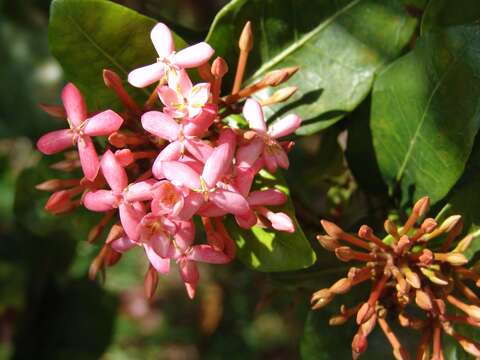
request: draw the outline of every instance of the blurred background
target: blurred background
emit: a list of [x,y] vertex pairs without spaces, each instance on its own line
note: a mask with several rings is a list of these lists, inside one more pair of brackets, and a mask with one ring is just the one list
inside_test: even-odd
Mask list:
[[[61,69],[48,50],[47,28],[50,0],[0,0],[0,314],[0,359],[225,359],[295,359],[299,357],[299,345],[311,291],[323,286],[315,277],[315,269],[302,272],[270,274],[254,272],[237,261],[227,266],[206,266],[201,269],[202,279],[196,299],[189,301],[175,271],[161,280],[156,296],[152,301],[145,300],[143,293],[143,277],[147,267],[142,253],[131,251],[98,282],[91,282],[86,276],[90,263],[101,246],[84,242],[89,229],[99,218],[95,215],[79,212],[65,216],[49,216],[42,210],[48,195],[34,189],[34,185],[58,175],[34,148],[35,141],[45,132],[60,127],[61,123],[43,113],[37,103],[59,103],[59,93],[65,82]],[[288,177],[300,220],[311,239],[317,230],[319,216],[340,217],[352,224],[360,221],[376,204],[366,203],[345,167],[342,147],[342,129],[340,125],[320,135],[304,138],[297,143]],[[228,1],[224,0],[124,0],[116,1],[168,24],[176,23],[179,34],[191,42],[203,39],[215,14]],[[322,265],[328,267],[328,259]]]

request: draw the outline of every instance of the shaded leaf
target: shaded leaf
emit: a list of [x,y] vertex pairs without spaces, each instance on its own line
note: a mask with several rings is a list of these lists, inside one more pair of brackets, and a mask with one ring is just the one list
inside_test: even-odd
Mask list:
[[418,40],[416,48],[410,53],[395,62],[379,75],[374,87],[371,121],[374,148],[382,175],[392,191],[398,187],[403,201],[429,195],[433,203],[443,198],[449,191],[461,175],[472,148],[475,135],[480,125],[480,110],[478,101],[480,93],[480,79],[477,74],[480,63],[480,27],[467,25],[429,33]]
[[[296,218],[292,202],[290,198],[284,206],[272,208],[273,211],[282,211],[288,214],[294,221],[297,230],[293,234],[277,231],[256,226],[249,230],[241,229],[236,224],[233,218],[229,218],[227,224],[230,232],[238,247],[237,256],[244,264],[256,270],[265,272],[286,271],[299,269],[308,267],[315,262],[316,256],[302,230]],[[289,189],[280,174],[271,175],[265,171],[260,171],[260,179],[256,180],[256,187],[260,189],[265,187],[276,188],[289,195]]]
[[476,21],[480,18],[480,2],[473,0],[457,0],[453,2],[448,0],[430,0],[422,17],[421,30],[422,34],[440,27],[456,26],[457,25],[472,23]]
[[368,192],[375,194],[384,193],[387,189],[380,172],[373,145],[372,135],[369,122],[370,114],[371,98],[369,97],[353,112],[349,116],[350,123],[348,129],[348,133],[347,148],[345,153],[347,161],[354,177],[361,187]]
[[408,41],[414,29],[416,21],[407,14],[401,1],[391,0],[386,1],[374,0],[363,1],[357,0],[306,0],[298,1],[276,0],[234,0],[221,10],[214,21],[206,40],[216,49],[218,55],[226,59],[230,67],[229,82],[230,87],[237,60],[238,52],[237,40],[244,24],[248,21],[252,22],[254,37],[254,47],[249,59],[246,82],[250,82],[275,69],[290,66],[300,66],[301,71],[290,80],[287,84],[298,86],[300,90],[287,103],[274,107],[276,116],[294,109],[304,119],[303,126],[297,130],[297,134],[310,134],[330,126],[356,107],[370,90],[375,72],[386,62],[396,57]]
[[[97,108],[118,103],[114,93],[104,85],[102,75],[103,69],[112,69],[125,79],[130,71],[141,66],[155,62],[157,55],[150,40],[150,32],[156,21],[127,8],[105,0],[54,0],[51,5],[49,29],[49,41],[51,52],[55,56],[62,66],[68,79],[80,87],[90,105]],[[148,96],[148,89],[135,89],[129,86],[129,90],[135,98],[145,100]],[[177,49],[183,48],[185,44],[176,34],[174,38]]]

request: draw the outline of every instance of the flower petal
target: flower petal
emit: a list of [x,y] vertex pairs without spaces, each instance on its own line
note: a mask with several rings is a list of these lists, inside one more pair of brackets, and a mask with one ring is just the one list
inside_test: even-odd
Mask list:
[[143,128],[147,131],[163,139],[171,141],[176,140],[180,131],[180,127],[176,121],[169,116],[161,112],[157,111],[150,111],[144,114],[143,113],[141,120]]
[[224,190],[222,189],[218,189],[214,192],[209,194],[209,199],[221,208],[235,215],[241,215],[247,213],[250,209],[248,203],[244,197],[238,193]]
[[251,129],[256,130],[264,133],[267,129],[262,108],[260,104],[255,100],[250,98],[247,99],[243,108],[243,115],[247,120]]
[[288,135],[292,133],[300,126],[301,122],[301,118],[294,114],[290,114],[281,119],[278,120],[269,126],[268,132],[271,137],[275,138],[279,138]]
[[185,68],[192,68],[197,67],[205,63],[210,59],[214,52],[213,48],[205,42],[200,43],[196,44],[179,51],[179,52],[174,55],[172,62],[176,65]]
[[208,83],[199,83],[194,86],[191,89],[188,98],[189,105],[200,108],[202,107],[208,102],[210,94],[210,84]]
[[287,196],[281,191],[277,189],[268,189],[264,190],[255,191],[251,192],[248,197],[247,200],[250,206],[271,206],[280,205],[284,204],[287,200]]
[[160,80],[164,76],[165,70],[165,65],[160,62],[159,62],[139,68],[132,71],[128,74],[128,81],[131,85],[136,87],[141,88],[148,86]]
[[184,143],[184,144],[186,148],[189,152],[190,154],[203,163],[205,163],[207,160],[211,155],[213,151],[213,148],[201,139],[187,139]]
[[122,117],[115,112],[111,110],[106,110],[94,116],[88,120],[84,129],[84,133],[89,136],[106,136],[118,130],[121,126],[123,122]]
[[170,259],[165,259],[159,256],[150,244],[146,243],[144,244],[143,244],[145,252],[150,263],[159,273],[164,274],[168,273],[170,269]]
[[182,98],[187,98],[191,90],[193,85],[187,73],[184,69],[181,69],[177,71],[172,71],[169,73],[168,82],[169,87],[174,90],[177,94],[181,94]]
[[128,185],[124,198],[129,202],[144,201],[152,200],[153,196],[152,188],[157,181],[150,179],[149,180],[141,181]]
[[136,243],[132,241],[126,236],[123,236],[115,240],[110,243],[111,248],[117,252],[122,253],[126,252],[131,249],[136,245]]
[[88,209],[92,211],[101,212],[107,211],[113,209],[117,201],[117,197],[113,193],[112,191],[108,190],[98,190],[89,192],[84,196],[83,201],[83,205]]
[[196,284],[197,283],[199,279],[199,275],[198,268],[195,262],[194,261],[190,261],[186,259],[181,259],[178,263],[179,267],[179,271],[182,278],[184,282],[192,284]]
[[178,218],[185,220],[188,220],[192,218],[192,217],[204,203],[204,200],[202,195],[198,193],[193,192],[187,196],[184,200],[184,205],[182,209],[178,215]]
[[186,186],[191,189],[200,189],[200,175],[187,165],[178,161],[166,161],[162,163],[162,170],[166,178],[176,184],[182,185]]
[[88,180],[93,181],[96,177],[98,173],[99,167],[99,160],[93,142],[89,136],[83,136],[78,139],[77,143],[78,151],[83,172],[85,176]]
[[201,245],[196,245],[191,248],[191,251],[188,257],[189,259],[194,261],[215,264],[224,264],[229,262],[233,260],[223,253],[224,252],[217,251],[210,245],[203,244]]
[[66,129],[54,131],[47,133],[40,138],[37,142],[37,147],[39,151],[46,155],[54,154],[73,146],[73,135],[70,130]]
[[170,30],[164,23],[159,23],[155,25],[150,34],[151,40],[157,52],[160,57],[168,57],[175,49],[174,41],[172,34]]
[[79,126],[87,117],[87,110],[84,98],[77,87],[73,83],[69,83],[63,88],[61,96],[68,118],[74,126]]
[[236,155],[236,159],[238,166],[244,168],[251,167],[260,156],[264,148],[264,143],[261,138],[256,137],[249,143],[240,147],[239,148]]
[[218,146],[214,149],[209,157],[206,162],[202,173],[202,177],[209,188],[213,188],[216,184],[225,174],[228,170],[232,163],[233,152],[229,143],[225,143]]
[[240,215],[236,215],[235,218],[236,221],[239,226],[245,229],[249,229],[256,225],[258,221],[257,217],[254,212],[255,211],[251,210],[245,214]]
[[163,179],[164,177],[162,169],[162,162],[167,161],[174,161],[179,159],[181,155],[181,146],[180,142],[176,141],[166,146],[160,153],[155,160],[152,168],[152,172],[154,176],[158,179]]
[[145,213],[139,211],[135,209],[132,205],[124,203],[120,203],[119,208],[119,212],[121,223],[127,235],[131,240],[136,241],[139,239],[140,234],[140,230],[138,226],[141,220]]
[[190,247],[194,240],[195,236],[195,226],[192,220],[186,221],[175,221],[177,227],[177,231],[174,236],[176,244],[181,251],[186,251]]
[[161,86],[158,91],[158,95],[161,101],[166,107],[171,108],[175,108],[178,104],[183,103],[183,99],[180,99],[177,94],[174,90],[167,86]]
[[108,149],[103,155],[101,161],[101,166],[102,172],[107,182],[110,187],[115,193],[119,193],[123,191],[128,185],[128,180],[127,175],[124,168],[120,164],[113,153]]

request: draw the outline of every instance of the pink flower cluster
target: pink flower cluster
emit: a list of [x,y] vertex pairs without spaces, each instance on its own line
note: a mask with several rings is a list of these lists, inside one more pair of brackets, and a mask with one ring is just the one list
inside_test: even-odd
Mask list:
[[[88,115],[85,102],[79,90],[71,83],[63,89],[62,98],[69,128],[48,133],[39,139],[37,146],[43,154],[54,154],[76,145],[84,178],[69,184],[72,188],[56,190],[47,203],[46,209],[54,213],[63,213],[81,204],[89,210],[108,214],[107,222],[119,215],[115,235],[108,236],[106,243],[110,256],[106,261],[112,263],[123,253],[136,246],[143,247],[152,268],[161,274],[168,274],[172,260],[176,262],[189,296],[193,298],[199,277],[197,262],[223,264],[231,261],[235,254],[235,245],[222,222],[225,215],[232,215],[240,227],[248,229],[255,225],[268,226],[278,231],[295,232],[294,224],[286,213],[272,211],[269,207],[286,203],[286,195],[277,189],[251,190],[255,176],[264,168],[271,172],[290,166],[287,155],[289,143],[277,140],[296,131],[302,121],[295,115],[289,115],[267,127],[261,105],[252,98],[247,99],[243,107],[243,114],[250,128],[245,130],[230,128],[222,122],[219,113],[221,102],[213,103],[209,81],[193,85],[186,70],[204,65],[209,61],[214,51],[208,44],[202,42],[175,53],[172,34],[164,24],[156,24],[151,33],[151,38],[159,57],[156,63],[132,71],[128,77],[129,84],[141,88],[158,82],[155,90],[162,104],[158,110],[146,107],[135,115],[127,111],[122,116],[111,110]],[[207,244],[195,244],[194,216],[200,216],[207,235]],[[93,138],[105,135],[109,140],[102,155],[98,157]],[[116,92],[125,104],[133,102],[122,88]],[[128,139],[118,145],[119,134]],[[75,203],[73,196],[81,196]]]

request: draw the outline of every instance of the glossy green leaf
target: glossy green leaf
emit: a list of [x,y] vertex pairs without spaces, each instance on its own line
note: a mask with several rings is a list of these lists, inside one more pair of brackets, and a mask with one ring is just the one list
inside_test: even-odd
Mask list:
[[304,119],[302,128],[297,130],[297,134],[310,134],[330,126],[356,107],[370,91],[375,73],[386,62],[397,56],[412,34],[416,21],[407,14],[401,1],[393,0],[303,0],[299,1],[281,0],[233,0],[216,16],[206,40],[216,49],[217,55],[224,57],[230,66],[229,87],[234,73],[238,54],[237,40],[246,21],[251,21],[254,35],[254,47],[249,58],[246,82],[250,82],[275,69],[290,66],[300,66],[301,70],[287,84],[298,86],[299,90],[287,103],[274,107],[275,113],[270,112],[269,116],[275,117],[293,109]]
[[[235,222],[234,218],[229,218],[227,224],[230,232],[236,243],[238,248],[237,253],[238,258],[246,265],[258,271],[270,272],[296,270],[311,266],[316,261],[316,256],[311,247],[309,242],[295,217],[295,214],[292,202],[290,198],[285,206],[272,208],[272,210],[285,212],[293,219],[297,230],[293,234],[277,231],[256,226],[249,230],[241,229]],[[261,170],[259,178],[256,182],[255,187],[259,189],[266,187],[276,188],[288,195],[289,190],[283,178],[278,173],[273,175]]]
[[434,203],[443,198],[449,191],[462,174],[480,124],[480,80],[478,73],[480,62],[480,27],[476,25],[466,25],[428,33],[418,40],[416,48],[410,53],[395,62],[379,75],[374,87],[371,120],[373,143],[381,172],[391,191],[400,189],[402,199],[407,202],[411,197],[415,199],[428,194]]
[[[102,74],[103,69],[112,69],[125,79],[130,71],[141,66],[155,62],[157,55],[150,40],[150,32],[156,21],[127,8],[106,0],[54,0],[51,5],[51,14],[49,26],[49,41],[51,52],[58,60],[64,69],[66,77],[80,87],[90,105],[96,108],[104,106],[110,107],[118,102],[113,92],[104,85]],[[128,85],[129,91],[138,99],[145,100],[148,96],[148,89],[134,89]],[[174,40],[178,49],[184,47],[185,43],[176,35]]]

